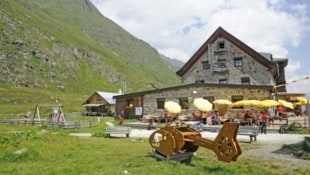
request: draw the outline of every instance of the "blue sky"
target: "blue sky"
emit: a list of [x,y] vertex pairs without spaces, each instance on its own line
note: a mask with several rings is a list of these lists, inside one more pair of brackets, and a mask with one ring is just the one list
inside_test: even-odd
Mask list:
[[161,53],[169,57],[179,59],[186,62],[220,25],[227,31],[235,36],[258,52],[265,52],[272,53],[275,58],[289,58],[289,63],[286,69],[286,79],[288,83],[287,88],[288,92],[297,92],[310,93],[310,80],[305,80],[294,83],[296,80],[300,80],[310,75],[310,0],[260,0],[258,1],[246,0],[146,0],[91,0],[102,14],[113,21],[138,38],[144,40],[155,48]]

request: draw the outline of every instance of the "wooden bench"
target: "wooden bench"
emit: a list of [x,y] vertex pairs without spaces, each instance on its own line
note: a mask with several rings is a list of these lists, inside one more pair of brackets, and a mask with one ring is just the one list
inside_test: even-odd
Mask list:
[[194,129],[200,132],[204,131],[204,129],[201,123],[203,122],[199,121],[183,121],[185,122],[181,122],[183,123],[190,126]]
[[126,137],[130,137],[129,136],[131,132],[131,127],[120,127],[112,126],[107,128],[105,133],[106,137],[111,137],[111,135],[126,135]]
[[242,135],[249,136],[250,138],[250,143],[252,143],[252,141],[256,141],[257,140],[257,136],[259,132],[259,126],[239,126],[238,132],[237,135]]

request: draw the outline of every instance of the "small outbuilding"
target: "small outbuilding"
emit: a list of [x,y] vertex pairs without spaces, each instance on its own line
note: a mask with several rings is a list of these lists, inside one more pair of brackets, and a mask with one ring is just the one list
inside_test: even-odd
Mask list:
[[113,96],[120,95],[122,94],[120,92],[118,93],[105,92],[95,91],[83,104],[84,108],[85,106],[85,112],[84,110],[83,115],[91,116],[95,116],[114,115],[115,113],[115,99],[113,99]]

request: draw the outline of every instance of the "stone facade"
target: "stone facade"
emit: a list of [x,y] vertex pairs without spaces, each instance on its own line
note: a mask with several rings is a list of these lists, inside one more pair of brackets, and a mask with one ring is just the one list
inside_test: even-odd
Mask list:
[[[258,62],[245,52],[224,38],[219,38],[213,43],[208,45],[208,49],[200,58],[199,60],[195,62],[191,68],[186,72],[182,78],[182,84],[189,84],[197,82],[210,83],[219,83],[220,80],[226,80],[226,84],[242,84],[241,78],[243,78],[247,81],[248,80],[250,85],[275,85],[275,81],[272,74],[268,68]],[[242,65],[235,66],[235,64],[238,59],[242,61]],[[208,62],[209,66],[207,69],[203,66]],[[220,44],[223,48],[219,48]]]
[[157,101],[158,98],[162,98],[166,101],[174,101],[178,103],[180,102],[180,99],[188,99],[188,109],[182,109],[182,113],[190,116],[192,112],[197,112],[197,109],[193,106],[193,102],[195,98],[205,98],[212,102],[213,100],[218,99],[227,99],[232,101],[236,101],[242,99],[258,99],[256,100],[270,99],[270,88],[257,88],[234,87],[234,88],[227,86],[228,87],[218,86],[212,86],[214,87],[206,86],[196,86],[191,87],[181,88],[164,91],[159,93],[155,93],[145,94],[144,99],[144,111],[150,114],[161,114],[165,109],[159,109],[154,107],[158,106]]
[[[193,105],[194,98],[205,98],[212,102],[213,100],[220,99],[227,99],[232,101],[236,101],[244,99],[255,99],[259,100],[270,99],[271,97],[270,91],[272,90],[272,86],[254,86],[232,85],[208,84],[189,84],[191,85],[186,85],[144,92],[134,95],[123,95],[116,97],[117,113],[119,113],[124,109],[127,118],[134,118],[138,117],[135,112],[135,107],[142,107],[143,112],[142,115],[150,114],[160,116],[164,111],[163,106],[160,106],[158,99],[165,101],[174,101],[180,103],[181,98],[187,103],[186,108],[183,108],[181,114],[190,116],[192,112],[199,112]],[[128,104],[129,101],[132,104]]]

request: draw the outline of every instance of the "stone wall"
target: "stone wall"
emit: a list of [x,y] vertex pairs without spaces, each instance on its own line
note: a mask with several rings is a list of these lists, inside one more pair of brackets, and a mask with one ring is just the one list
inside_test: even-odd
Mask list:
[[225,87],[219,86],[217,87],[200,86],[196,87],[188,87],[176,89],[167,90],[156,93],[145,94],[143,101],[144,101],[143,112],[144,115],[149,114],[161,115],[164,111],[164,109],[157,109],[157,98],[165,98],[165,101],[174,101],[179,103],[179,98],[188,98],[188,102],[189,108],[187,109],[182,109],[181,114],[191,116],[192,112],[198,112],[198,110],[193,106],[193,102],[195,98],[205,97],[210,98],[215,100],[218,99],[224,99],[231,100],[235,96],[241,96],[245,99],[255,99],[260,100],[267,99],[271,99],[270,94],[270,90],[266,88],[255,88],[251,87],[245,88],[240,86],[240,88]]

